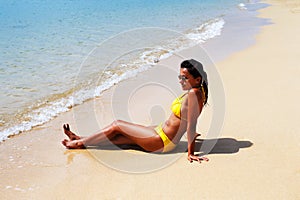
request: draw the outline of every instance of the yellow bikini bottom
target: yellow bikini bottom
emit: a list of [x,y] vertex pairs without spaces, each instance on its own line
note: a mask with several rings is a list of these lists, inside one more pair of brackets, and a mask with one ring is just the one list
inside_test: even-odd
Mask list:
[[176,146],[176,144],[175,144],[169,139],[165,133],[162,128],[162,124],[158,125],[155,129],[155,130],[157,133],[161,138],[164,144],[164,147],[163,152],[168,152],[173,150]]

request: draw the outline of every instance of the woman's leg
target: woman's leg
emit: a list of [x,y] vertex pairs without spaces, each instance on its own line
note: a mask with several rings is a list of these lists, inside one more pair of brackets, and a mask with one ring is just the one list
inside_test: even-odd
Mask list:
[[[116,145],[134,145],[135,143],[128,138],[120,134],[117,135],[109,141],[104,141],[99,144],[105,146],[107,145],[109,145],[108,146],[113,144]],[[69,124],[64,124],[63,127],[64,132],[67,137],[71,140],[69,141],[78,140],[85,137],[79,136],[78,135],[71,131]],[[151,126],[149,127],[155,128],[155,126]]]
[[[98,144],[103,146],[115,144],[116,145],[129,145],[136,144],[128,138],[120,134],[119,134],[110,140],[104,141]],[[63,130],[65,134],[70,140],[70,141],[77,140],[84,138],[83,136],[79,136],[73,132],[71,130],[69,124],[64,124],[63,126]],[[63,143],[69,142],[68,141],[68,140],[64,140]],[[83,149],[83,146],[82,147]]]
[[127,122],[119,120],[117,120],[107,127],[101,130],[100,133],[95,134],[88,137],[83,138],[76,140],[70,141],[64,140],[62,143],[68,148],[82,148],[85,146],[92,146],[101,145],[101,143],[109,141],[113,141],[117,142],[116,136],[121,135],[125,137],[118,141],[122,144],[128,144],[124,142],[127,142],[130,144],[134,144],[138,145],[147,151],[157,151],[163,149],[163,143],[161,139],[152,127],[147,127]]
[[[63,127],[64,132],[67,137],[71,140],[78,140],[85,137],[81,136],[80,136],[71,131],[69,124],[64,124]],[[130,139],[125,137],[120,134],[119,135],[109,142],[107,142],[107,144],[111,144],[112,141],[113,143],[114,144],[133,144],[133,143]],[[154,129],[157,126],[148,126],[146,127]],[[198,135],[200,135],[199,133]]]

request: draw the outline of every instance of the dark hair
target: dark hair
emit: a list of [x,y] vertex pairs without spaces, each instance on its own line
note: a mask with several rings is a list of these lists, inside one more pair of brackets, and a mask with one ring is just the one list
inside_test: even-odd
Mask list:
[[186,60],[181,63],[181,68],[186,68],[191,75],[195,78],[201,77],[201,82],[200,86],[204,99],[204,106],[207,102],[208,98],[208,88],[207,75],[203,68],[203,65],[199,62],[193,59],[189,59],[191,60]]

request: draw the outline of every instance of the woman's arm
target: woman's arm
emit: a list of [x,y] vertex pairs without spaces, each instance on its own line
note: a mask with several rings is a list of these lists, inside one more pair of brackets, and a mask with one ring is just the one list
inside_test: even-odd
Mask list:
[[199,103],[198,100],[197,95],[197,91],[194,91],[193,89],[189,91],[188,96],[188,104],[187,123],[187,127],[188,147],[188,159],[191,163],[193,160],[200,161],[200,158],[194,155],[195,142],[196,134],[197,134],[196,131],[197,120],[202,110],[202,103]]

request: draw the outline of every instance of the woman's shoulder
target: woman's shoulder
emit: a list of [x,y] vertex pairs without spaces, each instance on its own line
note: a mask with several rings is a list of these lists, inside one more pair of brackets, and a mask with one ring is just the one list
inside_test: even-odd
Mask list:
[[200,94],[198,89],[197,88],[193,88],[191,89],[186,93],[187,95],[186,94],[186,99],[185,99],[187,103],[189,100],[195,99],[198,99],[199,95]]
[[199,95],[200,93],[200,92],[199,88],[193,88],[188,91],[188,96],[195,95]]
[[203,100],[200,89],[196,88],[193,88],[188,91],[187,99],[194,100],[198,102],[199,104],[203,104]]

